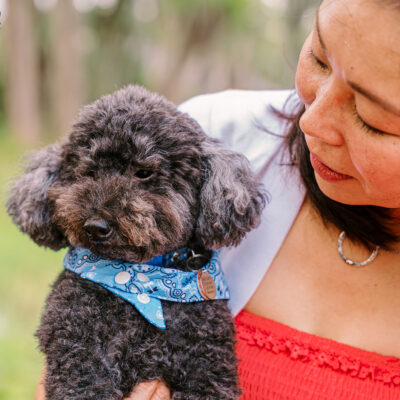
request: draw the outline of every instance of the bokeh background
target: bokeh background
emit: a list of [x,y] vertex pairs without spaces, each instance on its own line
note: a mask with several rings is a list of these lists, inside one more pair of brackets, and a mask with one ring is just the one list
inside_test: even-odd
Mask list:
[[293,87],[295,66],[302,42],[311,28],[319,0],[0,0],[0,287],[0,400],[32,400],[43,363],[34,335],[50,284],[61,271],[61,262],[64,251],[58,253],[39,248],[13,226],[4,208],[10,181],[18,174],[20,157],[66,135],[80,106],[129,83],[138,83],[163,94],[177,104],[193,95],[233,88],[258,90]]

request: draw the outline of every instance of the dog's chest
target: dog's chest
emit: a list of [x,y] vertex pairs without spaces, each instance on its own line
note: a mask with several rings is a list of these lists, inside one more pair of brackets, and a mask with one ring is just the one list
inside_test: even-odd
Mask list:
[[[37,334],[41,349],[46,355],[46,362],[49,373],[55,376],[66,376],[66,382],[71,382],[71,365],[79,382],[90,372],[104,370],[108,380],[107,387],[112,385],[121,396],[116,398],[121,399],[127,396],[138,382],[160,379],[166,382],[172,393],[187,391],[179,399],[187,398],[195,386],[200,393],[210,392],[209,398],[236,399],[238,394],[236,368],[236,360],[234,350],[234,328],[226,300],[222,300],[187,303],[178,303],[163,301],[166,329],[160,329],[150,323],[129,303],[97,284],[82,278],[70,271],[64,271],[57,280],[49,297]],[[214,373],[204,375],[207,370]]]
[[[56,282],[48,300],[48,305],[46,313],[57,310],[56,318],[61,319],[57,324],[75,327],[79,326],[85,337],[97,337],[103,342],[112,342],[116,339],[126,341],[133,341],[132,345],[141,341],[151,341],[154,345],[157,341],[161,347],[171,341],[175,342],[178,337],[190,335],[193,341],[209,339],[210,341],[227,339],[233,335],[233,326],[226,300],[220,300],[189,303],[177,303],[166,301],[162,302],[165,321],[167,329],[160,329],[150,323],[138,312],[134,306],[110,292],[98,284],[86,280],[69,271],[64,271]],[[68,314],[68,318],[62,317]],[[141,334],[146,331],[146,335]]]

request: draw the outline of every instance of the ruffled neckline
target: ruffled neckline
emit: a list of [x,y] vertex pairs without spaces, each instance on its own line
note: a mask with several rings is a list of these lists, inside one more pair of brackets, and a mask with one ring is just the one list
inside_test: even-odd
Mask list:
[[274,353],[283,353],[292,359],[311,364],[324,368],[329,368],[338,372],[360,379],[367,379],[400,386],[400,357],[388,356],[354,347],[346,344],[298,330],[282,323],[259,316],[246,311],[241,311],[235,319],[238,340],[246,341],[248,345],[255,346]]

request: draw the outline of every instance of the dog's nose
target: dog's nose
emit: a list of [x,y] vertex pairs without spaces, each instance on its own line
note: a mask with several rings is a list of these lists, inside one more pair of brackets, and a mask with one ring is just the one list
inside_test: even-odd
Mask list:
[[105,220],[101,219],[96,219],[92,218],[94,219],[88,219],[83,226],[89,238],[89,239],[100,242],[106,240],[111,234],[112,230],[108,223]]

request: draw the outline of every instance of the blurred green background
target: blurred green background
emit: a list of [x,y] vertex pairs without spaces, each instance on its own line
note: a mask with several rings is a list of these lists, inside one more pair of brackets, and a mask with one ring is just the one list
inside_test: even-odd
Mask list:
[[249,89],[293,88],[295,66],[301,45],[312,25],[318,0],[0,0],[0,222],[0,400],[32,399],[43,363],[34,335],[50,285],[60,271],[64,250],[58,253],[40,248],[19,232],[5,212],[6,191],[13,177],[19,173],[19,160],[22,155],[39,148],[66,135],[79,107],[128,83],[138,83],[163,94],[177,104],[193,95],[232,88]]

